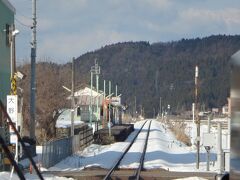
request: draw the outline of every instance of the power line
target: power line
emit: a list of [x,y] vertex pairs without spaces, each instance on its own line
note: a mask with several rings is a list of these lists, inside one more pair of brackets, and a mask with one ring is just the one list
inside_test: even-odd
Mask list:
[[[17,13],[17,15],[24,17],[26,19],[31,20],[32,18],[25,15],[18,10]],[[31,8],[28,9],[31,10]]]
[[31,25],[28,25],[20,21],[19,19],[15,18],[16,22],[17,22],[21,25],[26,27],[31,28]]

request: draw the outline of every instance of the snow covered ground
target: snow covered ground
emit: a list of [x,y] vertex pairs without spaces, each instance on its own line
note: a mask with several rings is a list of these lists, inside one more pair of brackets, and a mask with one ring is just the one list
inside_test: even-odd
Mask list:
[[[218,132],[217,127],[216,128],[218,122],[223,123],[221,124],[225,123],[226,128],[222,129],[222,149],[225,155],[225,168],[228,172],[230,168],[230,161],[229,163],[230,157],[230,136],[228,128],[227,130],[227,125],[230,120],[229,118],[217,118],[210,121],[216,125],[211,124],[210,133],[214,135],[215,137],[215,146],[213,146],[211,150],[211,154],[215,157],[213,157],[216,161],[217,157],[217,136]],[[193,141],[194,142],[195,137],[196,139],[196,124],[188,121],[189,122],[184,122],[187,124],[186,133]],[[203,140],[204,142],[203,135],[205,132],[206,134],[208,130],[208,126],[203,124],[202,122],[200,129],[200,138],[201,136],[200,145],[200,151],[205,154],[206,152],[206,151],[203,145]],[[216,164],[215,165],[215,166],[210,167],[212,171],[216,171],[218,170]],[[214,162],[215,161],[211,162],[214,163]]]
[[[12,176],[12,178],[9,177],[11,176],[10,172],[0,172],[0,179],[3,180],[19,180],[19,179],[18,175],[14,173]],[[73,180],[72,178],[68,178],[55,176],[51,175],[43,175],[44,179],[47,180]],[[39,177],[37,175],[33,174],[25,174],[25,178],[29,180],[39,180]]]
[[[165,127],[165,125],[155,120],[153,120],[151,127],[151,132],[150,132],[147,150],[145,158],[144,168],[149,169],[154,169],[158,168],[165,169],[171,171],[185,171],[190,172],[195,171],[205,171],[206,167],[206,152],[204,148],[201,148],[200,159],[200,168],[197,170],[195,160],[196,162],[196,151],[193,147],[189,147],[178,141],[176,139],[172,132]],[[93,144],[82,151],[72,156],[67,158],[56,165],[48,170],[58,170],[65,171],[78,170],[83,169],[87,167],[99,167],[109,169],[111,168],[116,160],[121,154],[128,145],[133,138],[139,128],[140,128],[144,121],[136,122],[134,126],[136,130],[129,136],[125,142],[119,142],[109,145],[102,146]],[[142,149],[142,142],[146,134],[140,132],[140,139],[137,139],[136,143],[130,150],[129,155],[121,161],[120,167],[125,168],[136,168],[138,164],[136,158],[138,156],[139,156]],[[217,171],[216,162],[216,153],[211,153],[210,160],[210,171]]]
[[[203,146],[201,146],[200,155],[200,167],[197,171],[195,162],[196,160],[196,149],[192,147],[187,146],[177,140],[171,131],[163,124],[156,120],[153,120],[152,122],[150,134],[146,153],[145,158],[144,168],[149,169],[159,169],[159,168],[171,171],[193,172],[198,171],[202,172],[206,170],[206,152]],[[104,146],[93,144],[81,151],[65,159],[59,163],[52,167],[47,170],[51,171],[74,171],[83,169],[89,167],[99,167],[107,169],[110,169],[118,158],[120,157],[122,153],[127,147],[138,131],[144,122],[145,121],[139,121],[134,124],[135,130],[126,140],[125,142],[119,142]],[[124,158],[120,164],[120,168],[136,168],[138,165],[138,160],[143,147],[143,141],[146,135],[146,131],[143,131],[136,140],[136,143],[130,149],[129,154]],[[210,171],[214,172],[218,170],[216,160],[216,152],[213,148],[210,158]],[[8,179],[10,175],[3,171],[0,175],[0,179]],[[46,179],[65,179],[63,178],[46,175]],[[37,177],[33,175],[27,174],[27,179],[37,179]],[[195,128],[188,128],[187,132],[191,135]],[[202,134],[207,129],[205,125],[201,126]],[[223,143],[228,144],[224,141],[227,141],[227,137],[223,139]],[[188,122],[188,127],[192,127],[192,124]],[[148,127],[147,122],[144,128],[145,129]],[[216,131],[214,128],[212,131]]]

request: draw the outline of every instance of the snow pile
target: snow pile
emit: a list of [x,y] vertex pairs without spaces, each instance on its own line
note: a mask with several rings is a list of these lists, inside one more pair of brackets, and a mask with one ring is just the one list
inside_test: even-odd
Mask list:
[[[0,172],[0,179],[3,180],[9,180],[10,178],[11,173],[9,172]],[[18,175],[14,173],[12,176],[12,180],[19,180],[19,179]]]
[[[59,128],[66,128],[71,127],[71,109],[63,109],[62,112],[58,118],[56,122],[56,127]],[[80,117],[77,116],[75,112],[74,117],[74,125],[79,125],[85,123],[82,121],[80,121]]]

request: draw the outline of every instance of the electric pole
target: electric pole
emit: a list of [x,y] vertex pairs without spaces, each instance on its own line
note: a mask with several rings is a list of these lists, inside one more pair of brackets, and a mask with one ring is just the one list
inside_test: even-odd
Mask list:
[[161,107],[162,109],[162,97],[160,97],[159,112],[159,116],[161,117],[162,111]]
[[153,119],[155,119],[155,113],[156,115],[155,109],[154,107],[153,110]]
[[134,98],[134,117],[136,117],[137,116],[136,111],[137,111],[136,102],[136,95]]
[[[97,94],[98,92],[98,85],[100,70],[100,68],[97,63],[97,61],[95,58],[95,62],[94,66],[92,66],[90,71],[91,73],[91,90],[90,105],[90,125],[92,128],[93,114],[93,106],[92,97],[93,95],[92,93],[93,89],[92,91],[93,87],[93,76],[95,73],[96,77]],[[97,98],[96,106],[97,106],[97,122],[99,118],[98,117],[99,117],[98,114],[99,114],[98,107],[98,93],[97,96],[94,98]]]
[[107,121],[106,115],[107,113],[107,109],[105,108],[106,98],[106,82],[104,78],[104,96],[103,101],[104,99],[103,108],[103,121],[102,119],[103,122],[102,124],[104,128],[106,126],[104,125],[108,122],[105,121],[105,117]]
[[199,70],[197,65],[195,68],[195,109],[196,107],[195,112],[195,116],[196,116],[195,120],[197,128],[197,135],[196,139],[197,143],[197,148],[196,163],[196,168],[199,169],[200,156],[199,152],[200,154],[200,121],[198,113],[198,106],[199,108],[198,103],[199,103],[198,100],[198,76]]
[[74,136],[74,120],[75,104],[74,94],[75,88],[75,63],[74,65],[75,58],[73,58],[72,61],[72,82],[71,97],[71,109],[72,107],[71,112],[71,136]]
[[100,67],[97,62],[97,59],[95,59],[95,67],[96,81],[97,95],[96,104],[97,102],[97,123],[99,123],[99,118],[100,120],[99,113],[99,93],[98,95],[99,91],[99,81]]
[[109,133],[109,137],[111,137],[111,81],[109,81],[109,103],[108,104],[109,108],[108,117],[109,115],[108,119],[109,117],[109,123],[108,121],[109,125],[108,123]]
[[31,51],[31,86],[30,93],[31,91],[30,104],[30,137],[33,137],[31,138],[36,139],[35,134],[35,94],[36,90],[35,73],[36,55],[36,48],[37,44],[36,37],[36,26],[37,22],[36,17],[36,0],[32,0],[32,14],[33,24],[31,28],[32,28],[32,34]]
[[92,95],[93,81],[93,70],[91,66],[91,72],[90,70],[91,78],[91,88],[90,101],[90,127],[92,127],[92,113],[93,115],[92,108],[93,108],[92,103]]

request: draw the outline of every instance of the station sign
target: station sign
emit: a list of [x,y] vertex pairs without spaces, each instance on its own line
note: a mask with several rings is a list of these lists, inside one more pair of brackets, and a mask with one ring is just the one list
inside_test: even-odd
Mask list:
[[17,95],[7,95],[7,112],[13,123],[16,123],[17,122],[18,112],[18,104]]
[[215,147],[216,145],[216,135],[213,133],[203,133],[203,146]]
[[121,97],[112,97],[111,100],[111,104],[114,106],[121,106]]

